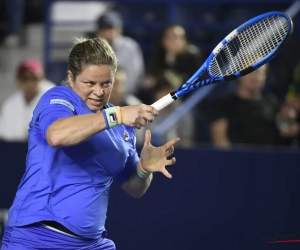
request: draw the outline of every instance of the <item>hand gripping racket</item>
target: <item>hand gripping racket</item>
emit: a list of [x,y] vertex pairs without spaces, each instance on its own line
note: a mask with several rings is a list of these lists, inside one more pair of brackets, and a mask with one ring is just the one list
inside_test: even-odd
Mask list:
[[[232,80],[243,76],[259,68],[271,60],[275,56],[279,49],[291,36],[293,32],[293,23],[291,19],[287,14],[280,12],[269,12],[253,18],[238,27],[229,34],[217,45],[204,63],[194,74],[194,75],[177,89],[158,100],[151,105],[159,111],[180,97],[196,89],[213,83]],[[201,81],[200,78],[206,70],[210,78]]]

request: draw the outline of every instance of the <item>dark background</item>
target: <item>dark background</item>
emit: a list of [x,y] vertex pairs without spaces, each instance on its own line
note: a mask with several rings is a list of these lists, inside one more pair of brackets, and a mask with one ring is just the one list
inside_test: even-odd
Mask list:
[[[300,174],[299,162],[300,158],[299,151],[294,151],[282,149],[244,149],[225,151],[215,150],[211,148],[200,148],[193,150],[176,149],[175,154],[177,161],[175,166],[168,167],[174,179],[169,180],[159,173],[155,174],[153,182],[145,196],[137,200],[129,196],[114,182],[111,188],[107,224],[108,235],[117,244],[117,249],[144,250],[177,250],[194,249],[217,250],[290,249],[300,249],[300,243],[287,243],[269,244],[270,241],[300,239],[300,204],[299,200],[300,186],[299,178]],[[0,178],[0,208],[8,208],[12,203],[17,187],[25,169],[26,144],[11,144],[1,143],[0,148],[1,167]]]

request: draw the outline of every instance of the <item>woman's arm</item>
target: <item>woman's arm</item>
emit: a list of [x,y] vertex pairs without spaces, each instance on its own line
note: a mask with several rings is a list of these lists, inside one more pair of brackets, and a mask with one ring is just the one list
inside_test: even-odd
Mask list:
[[180,138],[175,138],[171,140],[162,146],[158,147],[153,147],[151,144],[151,134],[148,129],[145,134],[145,140],[143,148],[141,152],[141,156],[136,170],[131,175],[128,180],[127,180],[122,184],[122,188],[130,195],[136,198],[139,198],[146,192],[150,185],[153,178],[153,172],[160,172],[164,174],[167,178],[172,178],[172,175],[164,168],[168,165],[173,165],[176,161],[175,157],[168,159],[174,152],[174,144],[178,142]]
[[99,132],[106,129],[106,125],[102,111],[94,114],[82,115],[75,116],[59,119],[52,123],[49,127],[46,133],[46,139],[49,145],[53,147],[68,146],[77,144],[85,140]]
[[122,184],[122,189],[127,193],[133,197],[135,198],[139,198],[142,197],[149,187],[153,178],[153,174],[152,174],[147,178],[143,179],[138,176],[135,170],[131,175],[129,179]]
[[[107,129],[105,119],[102,111],[94,114],[72,116],[70,117],[59,119],[52,123],[49,127],[46,133],[46,139],[49,145],[53,147],[69,146],[77,144],[89,138],[99,132]],[[137,104],[139,105],[121,107],[121,113],[123,124],[134,127],[139,129],[143,126],[145,126],[148,122],[152,122],[154,118],[158,113],[156,109],[150,106],[143,104]]]

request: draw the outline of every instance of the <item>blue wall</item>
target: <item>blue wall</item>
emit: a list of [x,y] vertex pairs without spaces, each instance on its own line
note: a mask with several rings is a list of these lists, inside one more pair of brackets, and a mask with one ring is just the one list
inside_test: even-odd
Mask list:
[[[130,197],[121,190],[116,183],[112,184],[107,223],[109,237],[115,241],[117,249],[144,250],[160,250],[211,249],[217,250],[228,249],[232,250],[277,249],[300,249],[300,243],[267,244],[271,241],[286,239],[300,239],[300,204],[299,200],[300,188],[300,170],[299,166],[300,158],[300,153],[296,151],[256,151],[252,150],[228,151],[221,151],[209,149],[188,150],[176,149],[177,164],[168,168],[173,175],[173,180],[168,180],[160,174],[155,174],[151,188],[143,198],[136,200]],[[0,208],[6,208],[10,206],[16,189],[24,170],[24,163],[27,145],[19,144],[0,144],[1,169],[0,174]]]

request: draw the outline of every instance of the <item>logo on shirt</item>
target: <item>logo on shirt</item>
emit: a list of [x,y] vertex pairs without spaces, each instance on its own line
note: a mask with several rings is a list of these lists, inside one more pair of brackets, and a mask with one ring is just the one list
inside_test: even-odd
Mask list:
[[127,143],[129,140],[129,134],[125,129],[124,134],[123,140],[124,139]]
[[64,105],[68,107],[73,111],[75,110],[74,106],[70,103],[62,99],[51,99],[50,102],[50,104],[59,104]]

